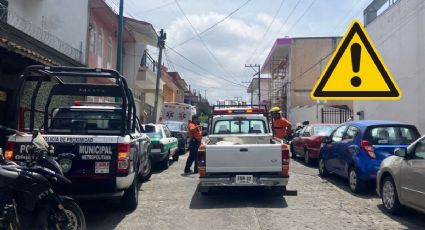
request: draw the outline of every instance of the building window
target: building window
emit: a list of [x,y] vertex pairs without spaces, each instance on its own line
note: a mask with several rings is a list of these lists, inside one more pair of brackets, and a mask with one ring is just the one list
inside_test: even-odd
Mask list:
[[103,31],[101,30],[99,31],[97,37],[98,35],[97,43],[98,41],[97,46],[97,50],[96,48],[97,54],[100,57],[104,56],[103,55]]
[[89,42],[90,50],[92,53],[96,53],[96,45],[97,35],[96,26],[94,23],[91,25],[90,32],[90,38]]
[[113,61],[113,52],[112,39],[113,38],[109,37],[108,42],[108,64],[111,65],[112,65]]

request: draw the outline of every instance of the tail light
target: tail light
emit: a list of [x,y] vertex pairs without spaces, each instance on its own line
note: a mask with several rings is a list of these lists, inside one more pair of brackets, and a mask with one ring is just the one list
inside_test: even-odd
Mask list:
[[15,142],[7,142],[6,147],[6,149],[4,153],[4,156],[6,160],[13,160],[14,156],[14,151],[16,144]]
[[199,147],[198,152],[197,160],[198,164],[197,163],[198,167],[199,176],[201,177],[205,177],[206,175],[206,146],[203,144]]
[[369,157],[373,159],[376,159],[376,157],[372,143],[366,140],[362,140],[361,143],[361,148],[365,150]]
[[152,145],[152,149],[162,149],[163,148],[163,144],[161,143],[159,144],[154,144]]
[[130,144],[128,143],[124,143],[126,144],[118,144],[118,152],[117,171],[119,173],[127,173],[130,165],[129,154],[130,156]]
[[320,136],[316,138],[312,141],[315,143],[315,144],[320,145],[325,137],[324,136]]
[[285,176],[289,176],[289,162],[290,164],[289,150],[288,146],[286,144],[282,144],[282,153],[281,151],[282,159],[282,175]]

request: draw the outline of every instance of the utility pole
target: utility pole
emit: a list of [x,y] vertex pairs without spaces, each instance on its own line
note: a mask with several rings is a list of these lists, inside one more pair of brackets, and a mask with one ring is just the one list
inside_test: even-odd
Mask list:
[[120,0],[119,10],[118,21],[117,41],[117,59],[116,68],[117,72],[122,73],[122,43],[123,21],[123,14],[124,4],[124,0]]
[[[261,77],[260,68],[261,65],[259,64],[252,65],[252,64],[249,65],[245,64],[245,67],[252,67],[250,68],[258,67],[258,71],[254,76],[258,74],[258,105],[262,104],[261,103],[261,99],[260,82]],[[252,97],[251,99],[251,105],[252,103]]]
[[158,41],[159,53],[157,67],[157,75],[155,93],[155,100],[153,118],[152,117],[153,123],[156,123],[156,120],[158,108],[159,90],[159,85],[161,77],[162,63],[162,52],[165,47],[166,34],[163,29],[160,30],[160,34],[158,37]]

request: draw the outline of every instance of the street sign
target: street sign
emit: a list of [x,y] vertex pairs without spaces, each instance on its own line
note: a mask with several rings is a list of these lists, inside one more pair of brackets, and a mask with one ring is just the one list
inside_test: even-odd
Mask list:
[[398,100],[401,96],[401,92],[384,63],[363,26],[358,20],[354,20],[339,44],[333,55],[316,84],[311,93],[311,99],[342,100]]

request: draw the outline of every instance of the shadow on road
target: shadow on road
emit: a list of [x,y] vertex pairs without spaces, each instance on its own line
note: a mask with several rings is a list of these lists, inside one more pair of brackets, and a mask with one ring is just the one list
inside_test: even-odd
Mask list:
[[[86,219],[87,229],[94,229],[105,230],[116,229],[117,225],[129,214],[132,212],[130,211],[124,211],[120,206],[120,199],[108,199],[106,200],[92,200],[78,201],[79,206],[81,207],[84,213]],[[139,197],[142,190],[141,184],[139,184]]]
[[79,203],[86,217],[87,229],[100,229],[104,230],[115,229],[117,226],[125,217],[130,212],[122,211],[119,206],[119,200],[98,200],[94,201],[83,201]]
[[372,183],[367,184],[364,190],[364,191],[361,192],[357,194],[354,193],[349,189],[348,180],[340,176],[332,174],[324,178],[322,178],[324,184],[325,183],[330,183],[334,185],[340,189],[350,194],[359,198],[367,199],[371,199],[376,198],[378,197],[375,190],[376,186]]
[[264,188],[249,188],[237,187],[235,188],[219,188],[211,190],[207,195],[203,195],[196,189],[193,195],[189,208],[192,209],[215,209],[236,208],[243,207],[266,208],[285,208],[288,206],[283,196],[278,196],[271,191]]
[[379,204],[380,205],[377,205],[378,209],[382,211],[387,216],[395,221],[399,222],[402,225],[406,226],[406,229],[424,229],[425,225],[425,214],[412,209],[406,207],[400,215],[391,215],[386,212],[384,206],[383,208],[383,204]]
[[291,160],[295,161],[306,167],[313,169],[317,169],[318,167],[318,160],[316,159],[311,159],[311,163],[309,165],[305,164],[304,160],[305,159],[299,156],[298,157],[294,159],[295,158],[291,158]]

